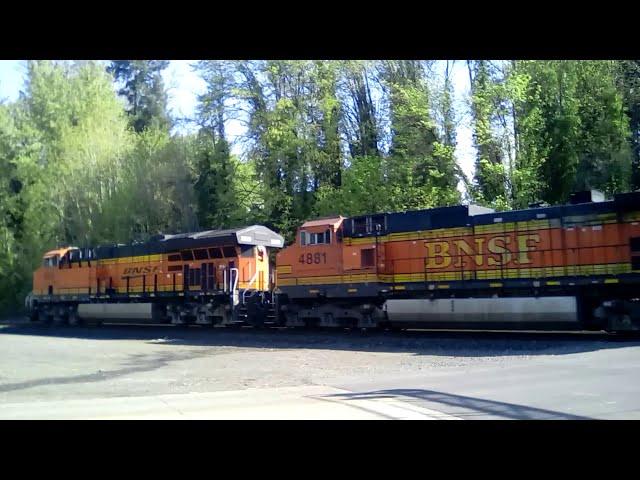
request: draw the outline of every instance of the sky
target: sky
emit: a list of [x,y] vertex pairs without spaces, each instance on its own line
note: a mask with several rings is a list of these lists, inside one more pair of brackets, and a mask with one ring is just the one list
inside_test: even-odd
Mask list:
[[[197,60],[173,60],[163,74],[168,93],[169,100],[168,105],[173,116],[177,118],[188,118],[194,114],[197,103],[197,96],[205,91],[205,83],[197,74],[193,72],[191,66]],[[461,115],[467,110],[464,106],[464,99],[469,90],[469,84],[468,75],[464,61],[455,62],[452,73],[455,95],[455,108],[459,115],[459,124],[457,130],[457,146],[456,153],[458,161],[466,175],[471,178],[474,168],[475,154],[472,144],[468,115]],[[9,60],[0,60],[0,99],[16,100],[23,85],[23,80],[26,73],[25,61]],[[226,129],[230,141],[232,142],[243,133],[243,128],[239,122],[231,121]]]

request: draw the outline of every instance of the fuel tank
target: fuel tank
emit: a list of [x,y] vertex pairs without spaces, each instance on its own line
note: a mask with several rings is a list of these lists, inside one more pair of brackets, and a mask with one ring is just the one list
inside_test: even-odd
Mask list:
[[159,321],[163,315],[163,310],[160,305],[152,303],[132,303],[110,304],[95,303],[97,304],[80,304],[78,307],[78,316],[83,319],[88,320],[102,320],[107,321],[111,320],[137,322],[145,322]]
[[453,324],[458,323],[515,323],[564,323],[571,324],[578,323],[577,306],[577,299],[572,296],[558,296],[554,297],[470,298],[460,299],[391,299],[386,301],[385,307],[388,320],[392,323],[436,323],[449,322]]

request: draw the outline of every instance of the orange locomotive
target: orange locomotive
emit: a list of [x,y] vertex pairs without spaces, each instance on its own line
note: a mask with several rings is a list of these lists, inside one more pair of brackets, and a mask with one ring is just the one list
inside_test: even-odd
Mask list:
[[147,243],[89,248],[68,247],[47,252],[40,267],[34,272],[33,290],[26,300],[32,319],[47,322],[55,321],[74,324],[84,321],[101,322],[105,320],[233,325],[239,323],[263,322],[269,314],[264,298],[271,290],[268,249],[283,247],[283,238],[265,227],[253,226],[246,228],[160,236]]
[[319,219],[305,223],[298,230],[295,243],[277,254],[277,298],[283,324],[294,326],[312,325],[368,328],[381,326],[442,328],[603,329],[617,331],[640,329],[640,193],[617,194],[613,200],[606,201],[598,191],[575,193],[569,205],[552,206],[536,205],[526,210],[496,213],[491,209],[470,205],[397,213]]
[[347,217],[337,216],[308,221],[298,229],[294,243],[278,252],[275,291],[270,276],[267,248],[283,248],[283,237],[262,226],[161,237],[145,244],[83,249],[65,248],[45,253],[43,265],[34,273],[34,289],[26,301],[34,319],[65,322],[123,320],[158,322],[292,327],[311,326],[373,328],[473,328],[593,330],[621,331],[640,330],[640,192],[620,194],[607,201],[596,191],[574,194],[569,205],[534,205],[525,210],[502,212],[474,205]]

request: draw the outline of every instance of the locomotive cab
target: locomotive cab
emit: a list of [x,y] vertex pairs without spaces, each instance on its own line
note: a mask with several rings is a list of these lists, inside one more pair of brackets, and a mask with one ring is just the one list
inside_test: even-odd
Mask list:
[[45,254],[43,258],[43,267],[48,268],[57,267],[59,266],[61,255],[57,252],[51,252],[46,254]]
[[74,259],[74,255],[80,250],[74,247],[67,247],[47,252],[43,255],[43,259],[40,267],[34,272],[33,293],[40,295],[49,295],[69,293],[78,293],[77,290],[85,285],[87,278],[85,272],[70,271],[73,265]]
[[328,217],[312,220],[305,223],[298,229],[294,243],[277,254],[277,285],[303,285],[306,277],[330,277],[342,274],[342,224],[345,217]]

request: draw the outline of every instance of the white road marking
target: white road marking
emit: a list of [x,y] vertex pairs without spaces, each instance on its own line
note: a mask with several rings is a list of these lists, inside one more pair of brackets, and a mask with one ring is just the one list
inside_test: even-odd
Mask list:
[[372,399],[366,398],[358,398],[356,393],[343,390],[343,393],[338,397],[334,395],[323,397],[323,399],[341,403],[355,407],[396,420],[462,420],[462,418],[441,412],[421,407],[408,402],[402,401],[395,397],[376,398]]
[[214,419],[350,419],[376,420],[387,419],[410,420],[450,420],[459,418],[440,412],[427,409],[402,401],[397,397],[377,399],[365,398],[353,398],[357,393],[324,386],[313,386],[181,394],[170,394],[149,396],[76,399],[8,404],[0,404],[0,419]]

